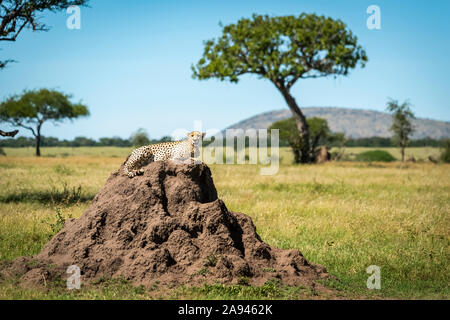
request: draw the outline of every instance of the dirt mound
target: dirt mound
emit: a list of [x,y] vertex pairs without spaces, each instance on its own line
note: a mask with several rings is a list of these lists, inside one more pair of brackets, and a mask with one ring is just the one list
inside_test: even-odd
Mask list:
[[196,285],[207,282],[234,283],[247,282],[254,285],[260,285],[272,278],[277,278],[289,285],[314,285],[314,280],[328,276],[324,268],[307,262],[298,250],[282,250],[265,244],[257,234],[250,217],[242,213],[230,212],[218,197],[209,168],[203,164],[178,164],[170,161],[149,163],[146,167],[144,175],[131,179],[121,174],[121,169],[110,176],[105,185],[94,199],[89,209],[80,218],[67,220],[63,230],[53,237],[38,255],[30,258],[18,258],[6,268],[8,274],[14,273],[26,284],[42,284],[46,281],[67,278],[66,270],[69,265],[77,265],[81,270],[81,280],[84,284],[100,278],[123,277],[137,284],[148,286],[157,281],[161,283]]

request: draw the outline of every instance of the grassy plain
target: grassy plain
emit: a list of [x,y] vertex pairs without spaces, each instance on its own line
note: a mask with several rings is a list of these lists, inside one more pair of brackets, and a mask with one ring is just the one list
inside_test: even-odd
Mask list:
[[[274,176],[261,176],[257,165],[211,165],[214,181],[220,197],[230,210],[243,212],[251,216],[262,239],[275,247],[300,249],[308,260],[326,266],[327,270],[340,280],[324,283],[337,291],[336,297],[359,298],[402,298],[449,299],[450,295],[450,165],[428,163],[388,163],[337,162],[320,165],[293,165],[289,149],[282,149],[280,171]],[[52,235],[58,208],[64,217],[78,217],[86,210],[94,196],[103,185],[110,173],[117,169],[131,149],[100,147],[96,148],[42,148],[42,158],[33,157],[33,148],[4,149],[8,156],[0,158],[0,260],[11,260],[19,256],[28,256],[38,253]],[[34,291],[18,287],[13,281],[0,282],[0,299],[143,299],[148,298],[271,299],[325,298],[299,288],[291,288],[269,283],[262,287],[207,285],[202,287],[152,288],[133,287],[125,281],[113,280],[96,287],[83,288],[79,291],[69,292],[63,288],[55,288],[44,291]],[[368,276],[366,268],[374,264],[381,268],[381,290],[367,290],[366,283]],[[406,153],[425,160],[429,154],[438,155],[439,149],[410,148]],[[345,152],[360,153],[368,148],[348,148]],[[390,152],[398,158],[398,149],[387,148]]]

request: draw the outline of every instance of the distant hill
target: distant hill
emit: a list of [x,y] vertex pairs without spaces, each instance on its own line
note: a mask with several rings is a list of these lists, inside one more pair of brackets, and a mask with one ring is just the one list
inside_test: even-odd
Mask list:
[[[389,131],[392,119],[390,114],[378,111],[332,107],[306,107],[308,108],[301,108],[307,118],[314,117],[319,117],[327,119],[331,131],[336,132],[343,132],[346,136],[356,138],[371,137],[375,136],[382,137],[389,137],[393,134]],[[428,137],[436,139],[446,138],[450,138],[450,122],[441,121],[426,119],[414,119],[413,122],[415,129],[412,139],[418,139]],[[273,122],[291,117],[292,115],[290,110],[287,108],[259,114],[250,118],[241,121],[227,128],[228,129],[237,129],[235,128],[247,129],[251,128],[258,129],[267,129]]]

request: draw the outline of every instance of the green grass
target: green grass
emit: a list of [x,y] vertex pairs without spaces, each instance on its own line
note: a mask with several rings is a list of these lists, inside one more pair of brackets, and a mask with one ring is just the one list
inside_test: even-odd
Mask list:
[[357,161],[374,162],[391,162],[396,160],[389,152],[382,150],[373,150],[369,151],[366,151],[357,155],[356,158]]
[[[54,299],[59,300],[95,300],[121,300],[125,299],[130,300],[145,299],[149,299],[148,290],[141,286],[134,286],[127,281],[119,278],[117,279],[110,279],[95,286],[91,286],[88,288],[82,286],[79,290],[67,290],[63,281],[43,290],[34,290],[27,288],[21,288],[13,281],[4,282],[0,288],[0,299],[10,299],[14,300],[23,299],[28,299],[50,300]],[[163,297],[155,297],[159,298]]]
[[[243,212],[251,216],[262,239],[269,244],[283,248],[298,248],[310,262],[324,265],[330,273],[338,277],[339,281],[323,281],[337,292],[332,297],[366,298],[449,299],[450,231],[450,164],[435,165],[427,162],[403,164],[399,162],[385,163],[339,162],[320,165],[293,165],[289,149],[282,149],[280,153],[282,160],[278,174],[271,176],[261,176],[257,165],[211,165],[214,181],[220,197],[230,210]],[[11,260],[19,256],[28,256],[38,253],[58,227],[58,222],[71,216],[77,218],[87,209],[93,197],[103,185],[110,173],[119,167],[129,150],[120,148],[80,148],[78,156],[34,158],[23,149],[6,150],[8,156],[0,158],[0,260]],[[186,299],[304,299],[328,298],[306,288],[282,286],[278,283],[269,283],[261,287],[250,287],[243,278],[241,285],[227,286],[218,284],[195,287],[186,286],[167,288],[160,284],[152,288],[136,288],[127,282],[115,280],[69,292],[62,287],[40,292],[22,288],[9,281],[0,284],[0,298],[19,299],[156,299],[163,298]],[[381,290],[368,290],[366,268],[370,265],[378,265],[381,269]],[[408,151],[424,157],[439,150],[418,149]],[[66,153],[65,148],[50,148],[53,155]],[[368,150],[357,148],[345,150],[354,154]],[[214,256],[205,261],[206,266],[214,265]]]

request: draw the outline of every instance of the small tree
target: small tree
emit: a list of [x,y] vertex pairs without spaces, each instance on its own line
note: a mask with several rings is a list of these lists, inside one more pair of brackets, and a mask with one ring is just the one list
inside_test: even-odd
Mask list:
[[[321,145],[329,146],[330,144],[335,143],[343,139],[343,134],[339,133],[334,134],[329,129],[327,120],[319,117],[307,118],[307,122],[310,129],[310,145],[314,155],[317,148]],[[294,160],[297,164],[301,162],[301,154],[303,139],[301,138],[297,129],[296,123],[294,118],[288,118],[290,119],[281,120],[273,123],[269,128],[269,130],[274,129],[279,129],[280,139],[289,143],[294,155]]]
[[292,116],[291,118],[277,121],[272,124],[268,129],[269,131],[273,129],[279,129],[279,138],[284,141],[288,143],[294,155],[294,163],[301,163],[301,156],[302,140],[299,135],[295,120]]
[[63,122],[66,118],[72,120],[84,116],[88,116],[89,112],[86,106],[79,103],[74,103],[70,102],[71,96],[57,91],[45,89],[30,91],[24,91],[22,95],[15,95],[8,98],[0,104],[0,120],[7,122],[15,126],[19,126],[31,131],[36,140],[36,156],[40,156],[41,131],[42,127],[45,122],[51,122],[55,124]]
[[150,144],[150,140],[148,134],[146,130],[142,128],[139,128],[131,137],[131,141],[133,146],[135,147],[139,147],[143,146],[148,145]]
[[410,107],[410,103],[406,100],[402,105],[396,100],[390,99],[387,104],[387,109],[392,115],[392,124],[390,129],[393,133],[393,142],[400,146],[401,150],[401,161],[404,162],[405,156],[405,149],[410,139],[410,137],[414,129],[411,122],[415,117]]
[[241,19],[235,24],[231,24],[224,27],[220,38],[206,41],[203,56],[193,68],[193,77],[200,80],[214,78],[225,80],[235,83],[239,82],[239,77],[245,74],[254,74],[261,78],[270,80],[279,91],[293,114],[299,135],[302,140],[299,157],[302,163],[308,163],[314,160],[314,153],[310,144],[310,132],[308,124],[304,115],[290,91],[292,87],[298,80],[341,75],[345,76],[360,63],[363,67],[368,60],[364,50],[357,44],[357,39],[342,21],[326,17],[303,13],[299,16],[290,16],[270,17],[266,15],[253,15],[251,19]]

